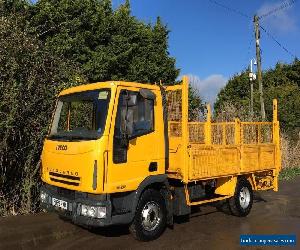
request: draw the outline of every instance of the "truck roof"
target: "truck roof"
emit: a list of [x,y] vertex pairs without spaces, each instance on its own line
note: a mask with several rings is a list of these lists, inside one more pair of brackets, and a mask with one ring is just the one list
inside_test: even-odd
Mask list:
[[69,88],[64,90],[60,92],[59,96],[73,93],[77,92],[81,92],[83,91],[99,89],[104,88],[110,88],[113,86],[125,86],[129,87],[146,88],[156,90],[160,89],[159,88],[159,86],[154,84],[147,84],[134,82],[120,81],[112,81],[114,80],[111,81],[99,82],[88,84],[81,85],[74,87]]

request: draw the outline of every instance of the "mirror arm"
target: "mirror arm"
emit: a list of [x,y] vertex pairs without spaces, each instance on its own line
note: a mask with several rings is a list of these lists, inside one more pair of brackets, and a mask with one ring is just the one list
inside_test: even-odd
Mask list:
[[129,138],[127,134],[123,134],[121,140],[121,144],[125,147],[126,147],[127,150],[129,143]]
[[128,109],[128,105],[129,95],[127,91],[126,100],[126,108],[125,123],[125,133],[123,137],[127,137],[125,138],[128,139],[127,130],[127,119]]

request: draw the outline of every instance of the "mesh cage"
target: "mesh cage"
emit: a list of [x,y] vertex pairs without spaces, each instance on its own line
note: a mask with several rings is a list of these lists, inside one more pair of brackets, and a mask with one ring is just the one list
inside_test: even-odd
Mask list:
[[261,125],[260,128],[260,132],[261,130],[260,134],[259,143],[272,143],[273,139],[273,128],[272,124],[267,124],[265,125]]
[[201,122],[191,122],[188,124],[189,132],[189,141],[192,143],[199,143],[204,144],[205,142],[205,123]]
[[[273,122],[238,122],[237,124],[234,122],[211,122],[211,111],[209,106],[207,106],[207,114],[204,116],[206,121],[201,120],[199,115],[188,122],[188,114],[187,116],[182,108],[184,98],[186,98],[184,90],[186,86],[184,85],[178,85],[168,86],[166,89],[166,105],[168,117],[169,129],[169,137],[182,137],[187,135],[188,143],[199,144],[225,145],[246,144],[267,144],[273,142]],[[187,118],[187,124],[183,125],[183,120]],[[183,133],[183,129],[187,129],[186,133]],[[187,125],[187,127],[183,126]]]
[[221,145],[233,145],[235,142],[235,127],[234,123],[212,123],[211,126],[211,136],[212,144]]
[[178,137],[182,136],[182,123],[181,125],[182,119],[182,90],[171,90],[166,92],[167,112],[168,116],[169,128],[169,136]]
[[272,123],[246,123],[242,124],[242,143],[245,144],[255,144],[260,143],[258,144],[268,143],[272,143],[273,137],[273,132]]

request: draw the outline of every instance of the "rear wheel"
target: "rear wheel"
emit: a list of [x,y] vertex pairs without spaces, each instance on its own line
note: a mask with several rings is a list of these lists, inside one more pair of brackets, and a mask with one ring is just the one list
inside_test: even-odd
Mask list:
[[243,217],[248,215],[249,214],[252,207],[253,201],[253,193],[251,184],[245,179],[243,178],[238,180],[234,196],[229,199],[229,205],[231,213],[236,216]]
[[166,227],[166,207],[164,199],[160,193],[155,190],[149,189],[144,192],[141,196],[136,212],[134,219],[132,223],[129,228],[130,231],[136,239],[143,241],[148,241],[153,240],[157,238],[162,234]]

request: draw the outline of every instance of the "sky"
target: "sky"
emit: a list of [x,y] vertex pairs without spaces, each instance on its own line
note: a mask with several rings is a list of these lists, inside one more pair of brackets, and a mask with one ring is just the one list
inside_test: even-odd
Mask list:
[[[214,102],[217,94],[226,83],[229,78],[247,68],[251,59],[255,57],[255,46],[253,20],[253,14],[263,15],[287,2],[287,7],[261,19],[261,24],[268,32],[273,37],[293,55],[291,55],[270,38],[265,32],[261,31],[262,66],[264,70],[274,67],[277,62],[291,63],[296,55],[300,59],[300,1],[290,0],[285,1],[273,0],[256,0],[248,1],[226,0],[130,0],[132,15],[147,23],[154,23],[158,15],[169,30],[169,54],[176,59],[176,65],[180,70],[180,75],[190,75],[193,85],[199,89],[200,94],[205,101]],[[115,8],[120,4],[124,3],[124,0],[112,0]],[[227,9],[220,6],[215,2],[227,5]],[[248,17],[236,13],[240,12],[250,17]],[[229,10],[234,8],[237,12]]]

